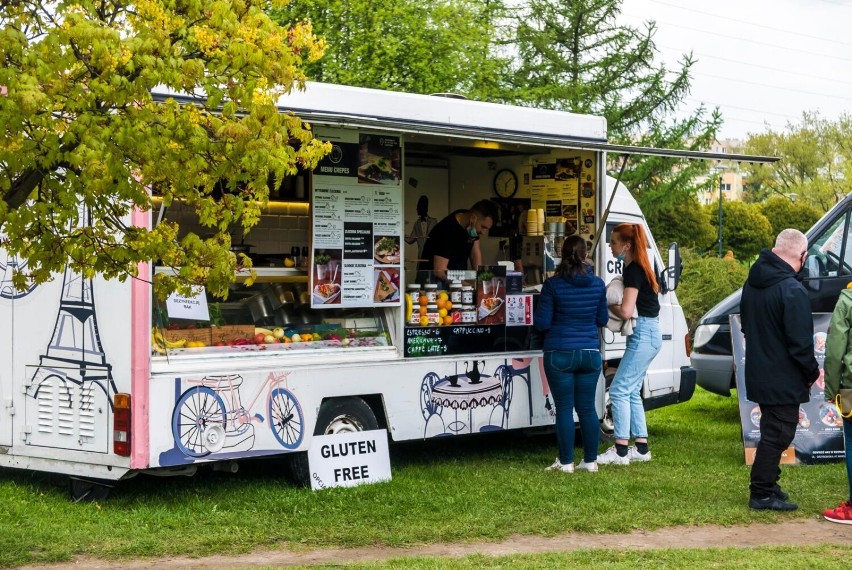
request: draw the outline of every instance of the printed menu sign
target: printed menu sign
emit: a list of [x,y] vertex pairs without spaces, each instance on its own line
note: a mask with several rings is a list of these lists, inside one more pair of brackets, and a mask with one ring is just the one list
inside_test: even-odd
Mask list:
[[[811,388],[810,400],[800,405],[797,429],[791,446],[782,456],[781,463],[792,464],[815,464],[841,461],[845,458],[842,419],[834,404],[825,401],[825,388],[824,379],[825,341],[831,314],[825,313],[815,313],[813,317],[814,321],[814,355],[820,367],[820,375]],[[730,315],[730,322],[737,391],[741,421],[746,465],[752,465],[757,445],[760,438],[760,425],[761,411],[759,405],[746,399],[744,364],[746,356],[746,343],[741,328],[740,315]]]
[[566,236],[578,233],[589,239],[594,239],[596,216],[595,198],[596,184],[596,164],[594,152],[577,152],[565,157],[544,156],[532,159],[530,192],[531,196],[531,208],[545,210],[546,221],[565,225],[558,230]]
[[400,281],[401,265],[401,241],[403,236],[402,185],[402,142],[400,136],[366,133],[348,129],[317,129],[316,138],[332,142],[332,151],[319,164],[312,178],[312,259],[310,275],[312,307],[355,307],[401,305]]

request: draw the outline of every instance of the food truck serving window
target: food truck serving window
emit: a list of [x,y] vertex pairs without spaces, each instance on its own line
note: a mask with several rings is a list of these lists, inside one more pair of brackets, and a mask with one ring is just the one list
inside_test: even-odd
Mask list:
[[262,277],[251,287],[235,286],[227,301],[218,300],[202,292],[190,298],[172,296],[166,301],[154,301],[152,337],[152,354],[166,356],[206,357],[211,354],[226,356],[255,353],[260,355],[291,354],[316,351],[367,350],[391,346],[384,310],[380,308],[339,308],[316,310],[311,308],[306,279],[291,281],[270,281]]

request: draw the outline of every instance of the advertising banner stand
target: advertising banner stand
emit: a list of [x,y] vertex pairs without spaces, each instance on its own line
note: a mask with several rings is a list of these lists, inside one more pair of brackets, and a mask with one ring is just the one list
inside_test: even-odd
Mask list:
[[[800,405],[799,420],[795,437],[791,446],[782,456],[781,464],[816,464],[842,461],[845,457],[842,420],[834,404],[825,401],[825,391],[824,378],[825,341],[831,314],[825,313],[814,313],[814,346],[815,356],[820,367],[820,376],[811,388],[810,400]],[[746,464],[751,466],[760,436],[760,409],[759,405],[746,399],[745,376],[746,341],[742,332],[740,314],[730,315],[730,325],[735,369],[736,383]]]

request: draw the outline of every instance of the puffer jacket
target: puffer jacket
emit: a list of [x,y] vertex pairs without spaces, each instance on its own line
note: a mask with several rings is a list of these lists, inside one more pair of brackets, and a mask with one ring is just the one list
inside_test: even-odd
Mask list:
[[743,290],[741,301],[742,328],[746,341],[745,372],[746,396],[750,401],[765,405],[787,405],[807,402],[809,398],[809,386],[819,377],[819,366],[814,356],[813,321],[808,295],[802,284],[797,281],[792,267],[770,250],[764,249],[751,269]]
[[840,388],[852,389],[852,290],[846,289],[841,292],[836,306],[833,312],[826,341],[826,348],[824,364],[825,398],[832,401]]
[[545,334],[543,350],[565,350],[600,349],[599,328],[606,325],[608,318],[608,310],[606,302],[606,293],[603,281],[593,274],[591,267],[587,267],[587,271],[585,275],[557,276],[548,278],[543,285],[534,316],[534,326]]

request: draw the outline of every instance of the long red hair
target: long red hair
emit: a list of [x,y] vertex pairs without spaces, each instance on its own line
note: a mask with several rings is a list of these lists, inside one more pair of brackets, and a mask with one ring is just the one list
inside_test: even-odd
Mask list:
[[651,287],[655,293],[659,293],[659,286],[648,256],[647,251],[649,244],[643,229],[640,224],[621,223],[614,228],[613,232],[616,233],[621,241],[630,244],[632,251],[632,256],[633,262],[637,263],[642,269]]

